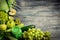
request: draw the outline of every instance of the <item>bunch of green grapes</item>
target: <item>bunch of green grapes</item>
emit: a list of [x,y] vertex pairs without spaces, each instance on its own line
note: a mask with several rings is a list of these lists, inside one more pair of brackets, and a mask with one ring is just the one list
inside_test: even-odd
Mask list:
[[24,31],[23,36],[24,39],[27,40],[42,40],[42,39],[44,36],[45,35],[44,32],[39,29],[32,28],[32,29],[27,30],[29,31]]
[[8,14],[2,11],[0,11],[0,21],[5,22],[8,20]]

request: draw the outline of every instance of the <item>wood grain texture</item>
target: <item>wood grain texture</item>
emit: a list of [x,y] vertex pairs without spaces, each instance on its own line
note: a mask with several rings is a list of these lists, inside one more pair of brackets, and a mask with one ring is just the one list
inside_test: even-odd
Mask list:
[[[36,28],[39,28],[43,30],[43,31],[47,31],[47,30],[51,32],[51,40],[60,40],[60,12],[58,11],[56,11],[55,6],[54,7],[51,3],[50,5],[44,6],[40,5],[42,6],[37,6],[33,7],[33,6],[28,7],[24,6],[26,7],[22,6],[22,8],[21,5],[19,5],[17,6],[21,8],[18,8],[16,6],[17,14],[16,13],[15,18],[20,18],[22,22],[26,25],[28,25],[32,24],[36,25]],[[58,10],[59,10],[59,9],[58,8]]]

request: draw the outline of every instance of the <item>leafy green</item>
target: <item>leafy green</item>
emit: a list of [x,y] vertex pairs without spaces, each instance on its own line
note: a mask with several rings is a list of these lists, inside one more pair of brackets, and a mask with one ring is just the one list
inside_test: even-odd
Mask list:
[[0,0],[0,11],[3,11],[8,12],[9,11],[8,4],[7,6],[6,0]]
[[14,0],[7,0],[7,1],[9,8],[12,8],[16,1]]
[[12,33],[15,37],[16,38],[18,39],[19,38],[22,36],[22,31],[19,27],[15,26],[16,27],[12,28]]

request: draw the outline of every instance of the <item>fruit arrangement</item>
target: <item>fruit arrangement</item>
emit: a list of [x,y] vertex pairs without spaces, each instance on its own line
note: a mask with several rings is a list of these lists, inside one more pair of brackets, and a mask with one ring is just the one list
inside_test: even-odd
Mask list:
[[0,0],[0,40],[50,40],[50,32],[46,31],[46,32],[41,31],[40,29],[37,29],[36,30],[35,25],[31,25],[25,26],[24,23],[21,22],[19,18],[16,19],[13,17],[16,13],[16,9],[15,11],[14,7],[16,4],[16,0]]

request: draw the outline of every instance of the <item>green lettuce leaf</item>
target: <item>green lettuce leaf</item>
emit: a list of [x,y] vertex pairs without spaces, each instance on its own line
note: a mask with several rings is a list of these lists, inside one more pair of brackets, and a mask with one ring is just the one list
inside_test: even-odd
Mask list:
[[8,12],[9,10],[6,0],[0,0],[0,11],[3,11]]

